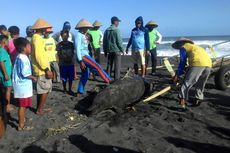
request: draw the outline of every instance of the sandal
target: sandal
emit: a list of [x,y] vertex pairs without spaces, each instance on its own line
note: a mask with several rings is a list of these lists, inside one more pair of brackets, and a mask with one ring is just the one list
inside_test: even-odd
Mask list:
[[30,131],[34,129],[34,127],[30,126],[24,126],[23,128],[19,127],[18,126],[18,131]]
[[53,111],[49,108],[45,109],[43,109],[42,112],[38,112],[37,110],[36,114],[40,116],[43,116],[44,114],[51,113]]

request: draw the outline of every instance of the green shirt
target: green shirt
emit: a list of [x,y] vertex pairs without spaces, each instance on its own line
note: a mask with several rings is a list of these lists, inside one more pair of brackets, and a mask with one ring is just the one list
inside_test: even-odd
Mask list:
[[89,31],[88,29],[88,34],[90,34],[92,38],[93,42],[93,47],[96,49],[101,48],[101,44],[103,35],[101,31],[99,30],[90,29]]
[[150,48],[150,50],[151,50],[157,47],[156,43],[158,38],[157,33],[157,32],[154,28],[153,30],[149,32]]
[[[4,62],[4,65],[8,76],[11,77],[12,69],[12,65],[10,57],[8,53],[4,48],[0,48],[0,62]],[[0,77],[4,77],[4,75],[2,70],[0,67]]]

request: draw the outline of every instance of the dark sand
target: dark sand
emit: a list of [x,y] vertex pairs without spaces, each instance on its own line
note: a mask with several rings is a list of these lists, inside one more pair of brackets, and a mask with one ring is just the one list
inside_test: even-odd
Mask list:
[[[105,111],[94,116],[88,117],[84,115],[78,115],[76,108],[80,109],[92,102],[94,94],[105,85],[101,82],[89,81],[87,85],[87,94],[78,98],[67,95],[62,93],[62,88],[61,84],[54,84],[53,91],[49,96],[47,103],[47,107],[53,108],[53,112],[42,117],[38,117],[33,113],[33,109],[27,111],[27,124],[34,126],[34,130],[29,132],[19,132],[16,130],[17,124],[17,110],[11,114],[10,122],[7,127],[7,131],[5,137],[0,140],[0,153],[45,153],[49,152],[56,153],[137,153],[141,152],[144,153],[230,153],[230,91],[219,91],[214,88],[213,81],[211,78],[205,90],[205,99],[201,106],[196,108],[189,107],[187,112],[181,112],[174,110],[177,105],[177,92],[174,90],[154,100],[148,104],[140,103],[135,106],[136,111],[127,111],[118,115],[112,111]],[[158,77],[147,76],[148,80],[155,82],[155,89],[159,90],[166,86],[165,83],[169,81],[169,77],[165,71],[160,71],[162,75]],[[131,65],[129,58],[123,56],[122,63],[123,69]],[[33,107],[36,107],[36,100],[34,95]],[[78,81],[74,83],[75,92]]]

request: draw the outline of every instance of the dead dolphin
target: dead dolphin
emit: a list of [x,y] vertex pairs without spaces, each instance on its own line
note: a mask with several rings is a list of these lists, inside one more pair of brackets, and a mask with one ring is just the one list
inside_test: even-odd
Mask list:
[[91,113],[92,114],[96,114],[104,110],[111,108],[119,109],[123,109],[129,105],[133,103],[138,102],[143,96],[146,92],[150,90],[150,84],[147,82],[142,78],[138,76],[130,76],[132,77],[128,77],[118,80],[112,84],[107,87],[96,95],[90,108],[88,109]]

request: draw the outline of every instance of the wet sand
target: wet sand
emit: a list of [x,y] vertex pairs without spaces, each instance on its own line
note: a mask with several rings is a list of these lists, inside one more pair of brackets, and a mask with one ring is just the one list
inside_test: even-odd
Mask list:
[[[230,90],[226,91],[220,91],[215,89],[213,79],[210,79],[206,87],[205,94],[205,99],[201,106],[194,108],[189,106],[187,112],[182,112],[175,110],[178,100],[177,95],[177,91],[173,90],[151,101],[149,104],[139,103],[134,106],[136,111],[125,111],[122,113],[117,113],[111,110],[104,111],[96,115],[88,117],[84,114],[79,115],[78,112],[88,106],[92,101],[97,92],[104,87],[104,83],[100,81],[89,81],[87,84],[87,93],[80,97],[75,97],[62,93],[62,84],[53,84],[53,91],[49,96],[46,107],[52,108],[53,112],[42,117],[36,116],[33,109],[27,110],[27,125],[34,125],[34,130],[27,132],[28,131],[19,132],[16,130],[17,124],[17,111],[12,112],[10,116],[6,134],[0,141],[0,153],[45,153],[49,152],[56,153],[146,153],[230,153]],[[147,79],[155,84],[155,90],[159,90],[165,87],[170,80],[168,73],[164,70],[157,71],[162,75],[156,76],[147,76]],[[126,68],[132,66],[131,61],[129,57],[122,57],[123,76],[125,73]],[[73,88],[75,92],[79,81],[75,81]],[[33,100],[33,108],[36,108],[36,94]],[[103,59],[103,68],[106,64]]]

